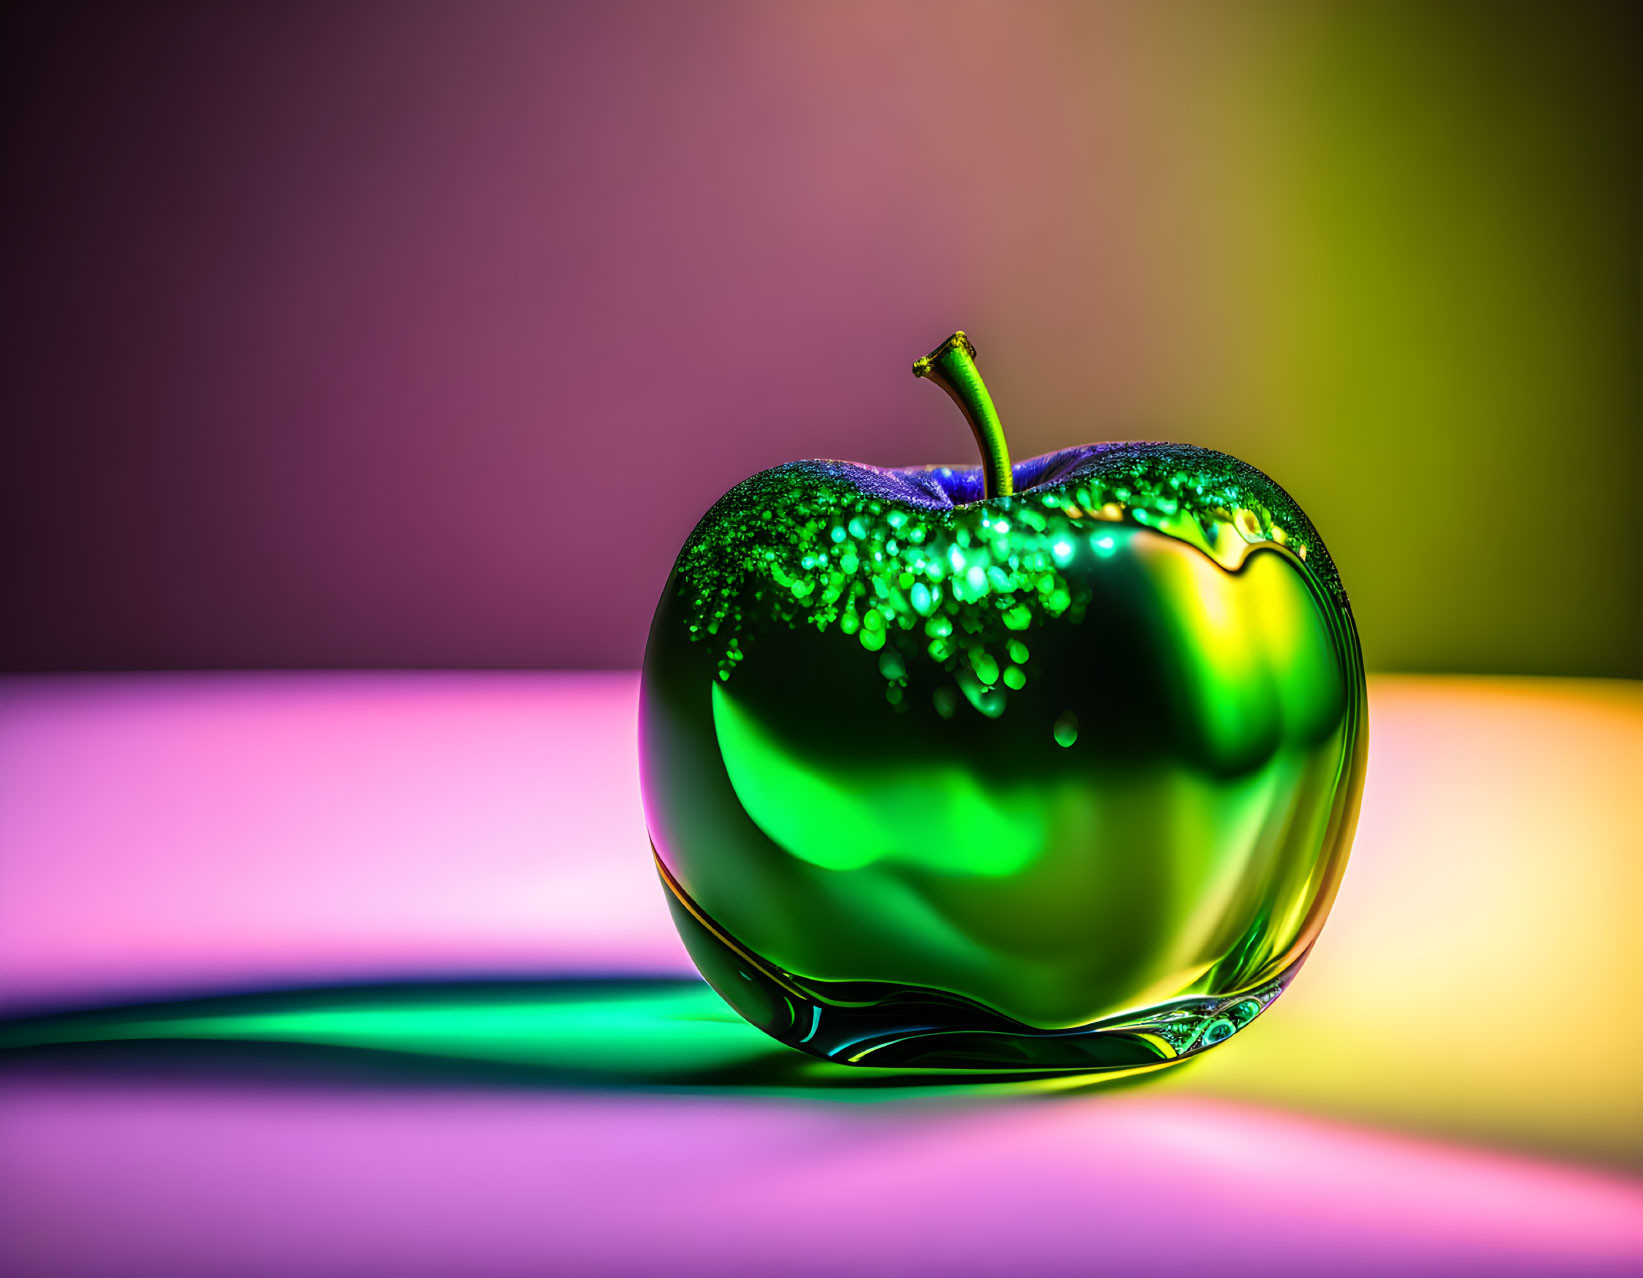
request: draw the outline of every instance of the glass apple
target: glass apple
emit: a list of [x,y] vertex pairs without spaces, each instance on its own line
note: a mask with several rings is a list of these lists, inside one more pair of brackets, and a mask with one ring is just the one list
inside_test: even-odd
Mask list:
[[1178,1061],[1225,1040],[1260,1014],[1295,975],[1322,928],[1348,857],[1366,762],[1365,680],[1355,626],[1332,561],[1308,518],[1266,475],[1227,455],[1181,444],[1127,443],[1076,447],[1013,465],[967,338],[960,332],[914,366],[960,404],[984,453],[982,468],[883,469],[837,461],[797,461],[738,484],[704,516],[679,555],[650,629],[642,682],[640,755],[646,814],[657,865],[681,936],[704,977],[741,1015],[780,1041],[841,1063],[935,1069],[1129,1071]]

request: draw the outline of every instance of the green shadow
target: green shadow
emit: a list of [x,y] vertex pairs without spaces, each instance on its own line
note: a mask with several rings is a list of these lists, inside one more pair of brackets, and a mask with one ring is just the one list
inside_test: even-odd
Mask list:
[[69,1072],[337,1084],[719,1091],[775,1095],[827,1093],[860,1097],[889,1092],[1042,1094],[1133,1085],[1157,1073],[1106,1075],[1031,1072],[882,1069],[835,1064],[780,1045],[741,1019],[704,983],[693,978],[582,978],[370,985],[263,992],[0,1019],[0,1064]]

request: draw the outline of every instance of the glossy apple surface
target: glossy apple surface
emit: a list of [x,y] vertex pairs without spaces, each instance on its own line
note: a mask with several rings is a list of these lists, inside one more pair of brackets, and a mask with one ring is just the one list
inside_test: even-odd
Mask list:
[[1226,455],[1175,444],[1121,444],[1075,448],[1014,466],[1014,495],[984,499],[979,469],[885,470],[839,462],[799,462],[754,475],[718,502],[691,535],[664,590],[647,646],[641,701],[641,766],[651,840],[681,934],[703,974],[742,1015],[782,1041],[842,1062],[923,1067],[1129,1069],[1177,1060],[1225,1039],[1260,1013],[1286,985],[1319,933],[1345,866],[1365,765],[1365,686],[1356,631],[1332,564],[1310,521],[1265,475]]

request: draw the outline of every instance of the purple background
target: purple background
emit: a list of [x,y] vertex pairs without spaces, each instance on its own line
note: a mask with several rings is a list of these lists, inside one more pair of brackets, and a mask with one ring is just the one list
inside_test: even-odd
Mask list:
[[969,459],[973,445],[948,401],[908,376],[908,363],[957,325],[973,333],[1019,457],[1097,438],[1177,437],[1238,453],[1278,478],[1316,518],[1343,569],[1374,668],[1643,674],[1641,561],[1588,548],[1629,544],[1638,449],[1635,69],[1624,10],[1430,10],[1422,6],[757,5],[155,4],[13,6],[3,34],[5,222],[0,359],[0,580],[8,605],[0,669],[300,666],[634,666],[669,563],[697,516],[743,475],[795,456],[841,456],[888,465]]

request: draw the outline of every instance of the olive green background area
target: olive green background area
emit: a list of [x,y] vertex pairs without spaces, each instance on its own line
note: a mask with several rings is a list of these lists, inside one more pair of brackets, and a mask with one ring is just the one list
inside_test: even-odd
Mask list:
[[[1243,456],[1279,480],[1316,519],[1348,585],[1370,669],[1643,676],[1643,565],[1635,491],[1643,472],[1642,281],[1636,22],[1621,10],[1585,5],[1330,5],[1176,8],[1153,35],[1194,67],[1172,109],[1191,198],[1176,215],[1204,236],[1170,233],[1187,254],[1170,307],[1175,353],[1125,381],[1143,433],[1177,434]],[[1019,338],[1035,303],[1021,295],[981,353],[1018,446],[1036,452],[1078,433],[1091,391],[1073,351],[1092,336]]]
[[1201,418],[1206,436],[1220,435],[1280,474],[1304,504],[1328,509],[1328,541],[1352,590],[1370,665],[1379,669],[1643,675],[1643,571],[1634,488],[1643,473],[1643,378],[1640,374],[1643,243],[1637,160],[1643,151],[1635,93],[1639,26],[1582,6],[1521,7],[1324,7],[1270,49],[1270,99],[1251,89],[1229,142],[1229,158],[1242,156],[1262,213],[1247,222],[1247,325],[1223,369],[1227,396]]
[[0,670],[390,667],[636,668],[673,557],[711,502],[749,474],[802,457],[891,466],[976,460],[954,406],[908,367],[956,327],[970,332],[1017,458],[1101,439],[1170,439],[1234,452],[1274,477],[1308,511],[1342,570],[1371,670],[1643,676],[1643,568],[1635,494],[1643,475],[1643,212],[1639,5],[846,0],[824,5],[628,0],[592,5],[123,5],[53,0],[0,14],[0,158],[9,176],[0,253],[0,598]]

